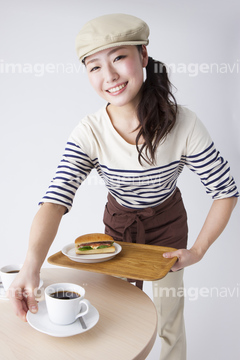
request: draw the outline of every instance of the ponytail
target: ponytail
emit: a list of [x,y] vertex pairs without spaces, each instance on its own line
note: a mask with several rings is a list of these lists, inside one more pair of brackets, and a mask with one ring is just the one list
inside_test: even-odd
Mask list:
[[[138,160],[141,165],[142,158],[149,164],[154,165],[155,161],[157,147],[160,142],[165,140],[166,137],[175,124],[177,112],[177,103],[175,98],[171,91],[171,84],[168,77],[166,67],[164,64],[149,57],[148,60],[148,64],[146,68],[147,76],[142,88],[142,96],[137,109],[137,112],[140,124],[139,125],[139,131],[136,140],[136,145],[138,152]],[[144,142],[139,148],[138,144],[140,137],[143,137]]]

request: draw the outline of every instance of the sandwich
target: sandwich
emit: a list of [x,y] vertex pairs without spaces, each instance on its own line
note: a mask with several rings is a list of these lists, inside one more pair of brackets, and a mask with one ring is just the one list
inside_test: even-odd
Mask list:
[[86,255],[93,254],[98,254],[111,253],[115,252],[114,241],[114,239],[110,236],[105,234],[99,233],[94,233],[90,234],[86,234],[79,237],[75,240],[75,250],[76,254]]

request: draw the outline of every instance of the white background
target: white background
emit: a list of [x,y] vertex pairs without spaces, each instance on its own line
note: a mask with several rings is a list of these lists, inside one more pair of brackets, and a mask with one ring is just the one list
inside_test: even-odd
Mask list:
[[[75,36],[86,21],[106,13],[123,12],[138,16],[149,24],[151,32],[148,49],[151,56],[168,64],[175,64],[176,69],[172,71],[171,80],[177,88],[175,92],[178,102],[196,112],[208,129],[217,147],[230,164],[233,175],[239,187],[240,183],[239,157],[240,113],[239,97],[240,57],[239,2],[234,0],[183,1],[131,0],[111,1],[52,0],[6,1],[0,0],[0,112],[1,130],[0,134],[1,174],[1,227],[0,266],[10,263],[24,261],[32,219],[38,208],[38,202],[44,194],[57,166],[70,133],[83,116],[98,109],[103,103],[90,87],[83,67],[79,63],[74,49]],[[214,359],[223,360],[228,358],[234,360],[240,357],[239,335],[240,311],[239,245],[240,215],[238,204],[226,229],[201,262],[185,270],[186,302],[185,313],[188,344],[188,360]],[[102,216],[107,193],[94,171],[78,192],[71,212],[64,217],[55,241],[48,255],[55,253],[82,233],[103,231]],[[189,219],[189,247],[193,244],[205,218],[211,202],[198,178],[188,170],[184,170],[178,184],[182,192]],[[158,338],[147,360],[159,359],[160,343]],[[151,298],[151,283],[145,283],[144,289]],[[18,64],[15,73],[7,68],[8,64]]]

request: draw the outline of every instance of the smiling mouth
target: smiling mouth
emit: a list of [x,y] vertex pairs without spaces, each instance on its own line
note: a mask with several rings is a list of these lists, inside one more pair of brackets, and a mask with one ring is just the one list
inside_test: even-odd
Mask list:
[[126,87],[127,83],[128,82],[125,83],[115,87],[108,90],[107,91],[107,92],[112,93],[118,92],[119,91]]

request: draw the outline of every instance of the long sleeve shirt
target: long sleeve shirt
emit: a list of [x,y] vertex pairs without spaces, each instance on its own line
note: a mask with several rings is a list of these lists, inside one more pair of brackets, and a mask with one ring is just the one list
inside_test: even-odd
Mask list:
[[76,191],[94,167],[105,184],[108,190],[120,205],[135,209],[157,206],[171,196],[176,188],[178,178],[185,166],[198,175],[207,192],[214,199],[220,199],[233,196],[239,196],[236,185],[230,171],[228,163],[220,154],[203,124],[198,118],[195,113],[184,107],[179,106],[175,125],[165,139],[159,143],[156,153],[156,163],[153,167],[143,160],[142,166],[138,160],[138,152],[136,146],[125,141],[113,126],[107,112],[107,107],[105,106],[95,113],[84,117],[71,134],[56,173],[40,203],[47,202],[62,204],[70,211]]

